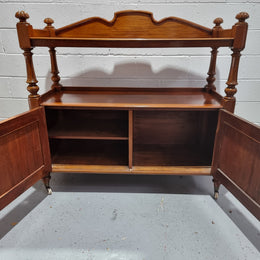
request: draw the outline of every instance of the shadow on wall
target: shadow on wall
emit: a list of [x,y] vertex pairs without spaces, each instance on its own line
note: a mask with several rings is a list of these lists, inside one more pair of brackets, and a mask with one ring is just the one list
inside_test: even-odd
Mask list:
[[[68,76],[63,76],[62,71],[62,67],[58,68],[60,69],[61,84],[64,86],[78,86],[101,87],[137,87],[150,88],[148,87],[157,88],[184,87],[196,87],[201,88],[206,85],[207,71],[204,67],[205,77],[179,68],[170,67],[164,68],[159,71],[154,71],[150,63],[140,62],[132,63],[127,63],[115,64],[112,72],[107,72],[109,69],[106,63],[103,67],[102,71],[102,63],[99,69],[90,69],[75,75]],[[45,90],[50,89],[51,79],[51,73],[49,72],[46,77]],[[217,80],[216,85],[217,89],[219,89],[219,83]],[[75,64],[81,70],[79,64]],[[86,67],[83,63],[81,67]],[[70,74],[65,72],[68,75]]]

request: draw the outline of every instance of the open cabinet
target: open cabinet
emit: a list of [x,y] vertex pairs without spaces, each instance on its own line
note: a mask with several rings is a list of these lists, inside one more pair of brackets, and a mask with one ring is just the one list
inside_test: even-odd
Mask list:
[[[15,15],[20,21],[17,25],[20,46],[24,51],[27,71],[30,111],[0,124],[0,158],[1,173],[0,208],[2,208],[38,180],[43,179],[49,193],[52,193],[49,186],[50,172],[98,173],[107,174],[208,175],[214,176],[215,196],[217,198],[219,185],[223,184],[260,220],[260,139],[260,128],[232,114],[234,110],[238,68],[240,52],[245,46],[248,13],[237,14],[238,21],[231,29],[225,30],[220,26],[222,18],[214,19],[215,27],[210,29],[176,17],[170,17],[156,22],[151,13],[142,11],[124,11],[116,13],[112,21],[94,17],[57,29],[52,26],[53,19],[45,18],[46,27],[42,30],[35,29],[26,21],[29,16],[23,12],[19,12]],[[55,46],[76,47],[121,47],[125,48],[138,47],[212,47],[211,58],[206,86],[202,88],[173,88],[169,89],[139,88],[70,87],[61,85],[57,64]],[[50,91],[40,96],[38,92],[37,80],[34,72],[31,49],[37,46],[49,47],[53,85]],[[218,47],[231,47],[233,53],[225,98],[217,93],[214,85],[217,51]]]

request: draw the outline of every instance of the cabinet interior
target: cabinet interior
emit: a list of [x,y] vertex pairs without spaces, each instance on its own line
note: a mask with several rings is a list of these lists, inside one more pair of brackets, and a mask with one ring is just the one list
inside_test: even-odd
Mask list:
[[201,111],[136,111],[134,114],[134,146],[133,159],[134,165],[150,166],[179,166],[186,165],[190,166],[211,165],[211,161],[214,142],[214,138],[217,122],[217,112]]
[[213,147],[218,115],[218,111],[191,110],[136,110],[130,113],[128,110],[108,110],[57,108],[46,108],[46,114],[52,160],[53,164],[101,165],[122,165],[131,167],[138,166],[210,166],[211,162]]

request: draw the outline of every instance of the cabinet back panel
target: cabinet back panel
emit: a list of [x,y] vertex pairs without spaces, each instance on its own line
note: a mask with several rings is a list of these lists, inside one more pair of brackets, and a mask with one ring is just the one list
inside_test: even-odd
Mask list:
[[208,125],[204,123],[209,112],[207,113],[195,111],[134,111],[134,143],[141,144],[199,144],[200,139],[204,137],[202,135],[207,131],[212,131],[212,129],[207,129]]
[[211,161],[213,149],[216,128],[218,111],[209,112],[197,111],[135,111],[134,114],[134,165],[151,165],[180,166],[184,165],[195,166],[206,166],[211,165]]
[[127,141],[93,140],[51,140],[51,146],[52,164],[66,164],[99,165],[128,165],[128,145]]
[[48,130],[49,130],[49,136],[53,138],[65,137],[69,138],[73,137],[78,138],[90,137],[94,138],[96,137],[103,138],[114,138],[119,137],[127,139],[128,133],[128,111],[121,111],[87,110],[72,110],[68,109],[64,110],[54,109],[46,109]]
[[110,110],[90,110],[84,109],[80,110],[68,109],[46,109],[46,115],[48,122],[48,124],[55,124],[56,121],[73,121],[76,123],[81,123],[82,121],[95,119],[104,120],[123,120],[127,121],[128,119],[128,112],[126,111]]

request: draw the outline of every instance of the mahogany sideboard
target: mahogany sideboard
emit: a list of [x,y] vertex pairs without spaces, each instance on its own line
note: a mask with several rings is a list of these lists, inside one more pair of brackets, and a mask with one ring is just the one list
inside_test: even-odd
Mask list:
[[[260,220],[260,128],[234,115],[235,99],[240,52],[244,49],[248,26],[245,20],[250,16],[245,11],[235,16],[238,20],[231,29],[222,29],[222,17],[214,20],[215,26],[211,29],[177,17],[169,17],[156,22],[151,12],[129,10],[115,13],[113,20],[109,21],[98,17],[91,17],[55,30],[52,18],[45,18],[45,29],[35,29],[27,21],[29,15],[23,11],[15,13],[18,19],[17,30],[20,46],[24,53],[26,64],[30,111],[4,121],[0,125],[0,179],[0,210],[37,181],[42,178],[48,191],[52,193],[49,184],[50,172],[99,173],[106,174],[213,175],[215,198],[217,198],[220,184],[225,186]],[[61,86],[56,57],[56,47],[145,48],[202,47],[211,47],[211,57],[206,85],[200,88],[153,88],[81,87]],[[40,96],[32,58],[32,49],[39,46],[48,47],[51,61],[52,85],[49,91]],[[224,97],[217,92],[214,84],[217,55],[219,47],[228,47],[232,50],[230,70]]]

